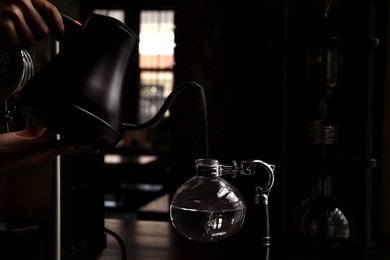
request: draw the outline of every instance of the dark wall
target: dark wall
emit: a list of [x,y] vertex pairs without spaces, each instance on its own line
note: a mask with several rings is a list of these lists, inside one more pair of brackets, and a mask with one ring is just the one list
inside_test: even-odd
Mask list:
[[[178,4],[175,19],[176,26],[175,35],[176,46],[175,53],[175,84],[191,81],[195,81],[205,87],[208,118],[209,156],[217,158],[222,161],[237,160],[242,159],[271,157],[280,147],[280,116],[276,116],[280,111],[277,84],[278,78],[276,77],[278,61],[270,43],[279,29],[276,21],[281,14],[276,11],[278,4],[258,1],[245,1],[239,4],[223,4],[205,1],[192,1],[185,4]],[[174,135],[173,148],[180,152],[174,154],[190,160],[193,165],[193,158],[205,157],[204,126],[202,103],[198,93],[194,91],[188,91],[176,99],[172,109],[172,120]]]
[[[262,153],[261,150],[273,150],[274,144],[269,137],[277,119],[273,116],[278,112],[275,76],[276,60],[270,44],[271,34],[275,33],[276,24],[272,22],[278,14],[273,17],[271,6],[267,6],[266,3],[246,1],[242,4],[211,4],[206,1],[194,1],[194,3],[179,6],[176,12],[176,42],[175,57],[176,61],[175,72],[175,83],[179,84],[188,81],[196,81],[205,88],[207,101],[209,121],[210,156],[217,156],[222,159],[240,156],[247,157]],[[201,103],[192,93],[188,93],[188,98],[178,98],[176,102],[179,109],[173,109],[173,115],[187,117],[202,116]],[[187,101],[190,97],[194,99],[191,103]],[[192,124],[189,128],[198,127]]]

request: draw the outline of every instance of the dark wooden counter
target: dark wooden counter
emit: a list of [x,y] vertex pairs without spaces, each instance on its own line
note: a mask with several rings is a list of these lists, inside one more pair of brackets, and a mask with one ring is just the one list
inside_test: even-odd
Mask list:
[[[220,259],[236,259],[238,251],[232,248],[228,250],[222,247],[222,244],[208,244],[193,242],[184,238],[175,231],[170,222],[164,221],[154,221],[123,219],[106,219],[106,227],[113,231],[122,237],[126,245],[128,260],[192,260],[199,259],[206,260],[211,259],[215,260]],[[101,260],[121,260],[121,253],[119,243],[110,234],[107,238],[107,247],[104,251]]]
[[[248,258],[248,248],[242,245],[238,244],[236,240],[214,243],[200,243],[187,240],[177,233],[172,226],[170,222],[164,221],[158,221],[136,220],[132,215],[120,219],[110,218],[105,219],[106,227],[116,233],[122,238],[126,245],[128,260],[234,260],[251,260],[250,255]],[[390,254],[386,253],[372,252],[364,252],[349,254],[336,255],[331,257],[327,256],[306,257],[300,256],[292,256],[281,255],[271,244],[271,255],[270,260],[374,260],[390,260]],[[116,239],[109,235],[107,236],[107,247],[103,252],[103,256],[98,260],[121,260],[121,253],[119,245]]]
[[[251,244],[252,240],[247,234],[248,230],[239,231],[235,236],[222,242],[212,243],[205,243],[193,242],[179,235],[168,220],[168,195],[164,195],[140,208],[137,213],[130,213],[108,214],[105,223],[106,227],[120,236],[126,245],[127,253],[127,260],[255,260],[263,260],[255,257],[254,259]],[[381,251],[346,253],[329,256],[327,255],[305,256],[297,252],[288,253],[281,250],[272,244],[272,236],[271,241],[270,260],[382,260],[390,260],[390,254]],[[103,252],[103,256],[98,260],[121,260],[121,253],[118,241],[109,234],[107,237],[107,247]],[[390,249],[390,247],[385,245],[380,247]]]

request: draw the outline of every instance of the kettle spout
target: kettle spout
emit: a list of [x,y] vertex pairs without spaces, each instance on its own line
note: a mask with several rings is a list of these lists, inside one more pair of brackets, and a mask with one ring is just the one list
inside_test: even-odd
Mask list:
[[202,95],[203,103],[206,104],[205,101],[205,97],[204,90],[202,86],[195,82],[188,82],[180,85],[175,88],[174,89],[168,96],[158,111],[155,116],[154,116],[149,120],[145,122],[137,124],[128,123],[124,122],[122,124],[125,129],[130,130],[138,130],[147,129],[152,127],[156,125],[162,118],[169,108],[173,101],[179,93],[186,89],[190,87],[198,87],[200,90]]

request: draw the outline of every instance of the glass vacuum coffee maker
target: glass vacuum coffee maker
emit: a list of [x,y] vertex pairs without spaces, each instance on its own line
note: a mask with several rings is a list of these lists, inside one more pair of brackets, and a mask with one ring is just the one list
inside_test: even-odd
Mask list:
[[[351,214],[347,207],[333,193],[333,174],[329,164],[331,155],[328,151],[340,142],[340,127],[334,116],[335,111],[331,109],[334,100],[342,83],[343,49],[346,41],[341,37],[325,36],[307,39],[306,66],[306,83],[311,94],[310,98],[317,103],[316,113],[307,123],[307,135],[311,142],[318,152],[318,164],[312,175],[312,193],[294,212],[292,224],[292,238],[295,244],[304,249],[325,252],[350,248],[355,244],[355,225]],[[329,8],[324,10],[324,20],[327,19]]]

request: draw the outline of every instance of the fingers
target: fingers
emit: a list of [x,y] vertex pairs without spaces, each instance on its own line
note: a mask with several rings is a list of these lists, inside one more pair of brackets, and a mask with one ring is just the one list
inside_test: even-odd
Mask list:
[[56,7],[46,0],[9,0],[0,2],[0,48],[7,49],[23,49],[31,46],[48,34],[50,29],[52,30],[57,40],[62,38],[64,31],[64,27],[61,16]]
[[0,41],[1,47],[5,48],[14,49],[22,48],[25,46],[33,44],[35,41],[35,37],[30,27],[27,23],[21,7],[18,6],[13,3],[7,4],[6,5],[7,1],[0,6],[0,34],[1,36]]
[[52,150],[52,151],[56,153],[56,155],[67,154],[81,153],[96,154],[100,153],[100,149],[92,144],[65,144],[61,141],[57,141],[57,143],[53,143]]
[[25,129],[13,132],[1,134],[0,136],[9,134],[14,136],[15,138],[15,141],[17,141],[16,139],[19,139],[19,142],[23,142],[23,141],[36,139],[42,136],[46,130],[46,128],[36,123],[32,123]]
[[9,149],[10,146],[12,146],[16,149],[37,150],[45,151],[51,153],[54,155],[58,155],[66,153],[88,153],[95,154],[100,152],[100,149],[91,143],[86,143],[74,142],[67,140],[50,140],[41,138],[46,130],[46,128],[36,123],[31,123],[28,128],[22,130],[6,133],[0,134],[0,149]]
[[1,34],[0,41],[0,49],[8,49],[12,50],[15,49],[19,49],[21,44],[19,40],[19,38],[16,33],[16,29],[14,23],[4,14],[0,14],[0,36]]
[[50,29],[53,32],[54,36],[57,40],[61,40],[64,35],[65,30],[61,15],[57,8],[52,4],[46,0],[34,0],[32,1],[33,5],[43,18]]
[[59,155],[70,154],[81,153],[96,154],[100,153],[100,149],[96,147],[91,144],[80,144],[82,145],[74,144],[66,144],[60,141],[55,140],[49,141],[45,140],[48,142],[37,143],[32,151],[36,151],[34,155],[32,153],[30,157],[35,157],[36,161],[45,159],[52,158]]
[[27,137],[36,138],[41,137],[44,133],[46,130],[46,128],[34,122],[30,124],[26,130],[24,130]]
[[95,147],[91,144],[72,144],[64,142],[58,140],[38,139],[27,141],[15,145],[0,147],[0,173],[11,170],[28,166],[39,163],[45,160],[54,158],[59,155],[81,153],[96,154],[100,154],[100,148]]
[[18,144],[22,143],[27,141],[36,139],[42,136],[46,129],[46,128],[37,124],[33,123],[27,129],[23,129],[23,130],[0,134],[0,147]]

